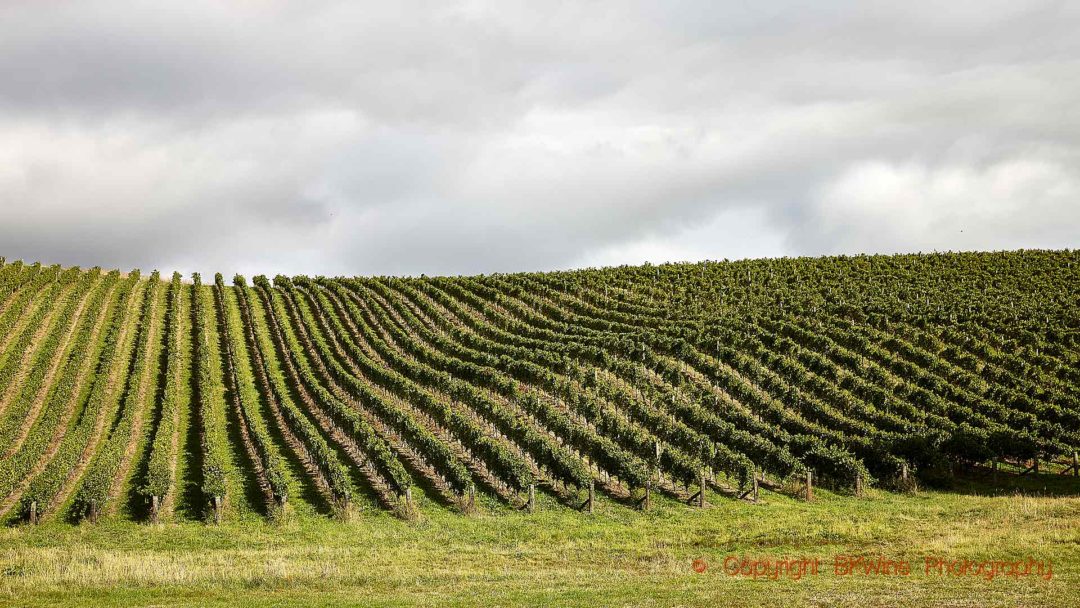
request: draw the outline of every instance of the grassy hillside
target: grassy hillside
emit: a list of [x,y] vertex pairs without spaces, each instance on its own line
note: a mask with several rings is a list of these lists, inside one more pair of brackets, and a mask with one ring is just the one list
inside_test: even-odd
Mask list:
[[[998,481],[1002,494],[979,482],[964,483],[960,492],[923,491],[914,495],[870,489],[862,499],[821,490],[812,503],[766,491],[759,503],[727,501],[701,511],[661,496],[646,514],[600,497],[594,515],[575,513],[545,496],[534,515],[493,505],[484,515],[467,517],[437,505],[425,507],[423,519],[406,521],[381,511],[343,522],[299,514],[274,523],[254,514],[230,517],[219,526],[187,521],[150,527],[107,518],[94,525],[74,526],[54,521],[0,530],[0,605],[25,606],[83,605],[112,606],[356,606],[760,606],[764,605],[1013,607],[1072,606],[1080,583],[1080,500],[1077,485],[1064,477],[1044,475]],[[991,579],[926,571],[926,559],[983,561],[1035,561],[1053,565],[1053,578],[1003,576]],[[725,574],[725,560],[731,557],[759,560],[820,559],[818,575],[758,579]],[[908,576],[836,574],[834,561],[845,556],[907,561],[912,571]],[[703,559],[707,569],[699,575],[691,565]],[[1052,495],[1070,491],[1072,498]]]
[[[199,537],[252,536],[218,548],[257,557],[277,544],[299,551],[316,536],[341,545],[349,536],[438,529],[463,544],[493,542],[489,525],[510,526],[521,539],[521,560],[541,565],[536,584],[561,586],[559,559],[583,569],[613,559],[620,575],[632,577],[645,553],[666,561],[654,584],[693,585],[682,562],[716,545],[691,539],[693,530],[732,535],[726,512],[754,526],[759,512],[791,529],[813,513],[839,525],[847,512],[873,517],[835,545],[869,552],[879,531],[882,549],[904,551],[918,525],[883,519],[888,513],[961,518],[968,504],[999,524],[1029,508],[1038,514],[1019,535],[981,546],[970,529],[973,551],[1013,554],[1037,543],[1067,542],[1053,556],[1077,566],[1075,526],[1052,530],[1039,524],[1048,513],[1077,515],[1075,499],[970,498],[1007,491],[1076,495],[1080,488],[1071,468],[1080,439],[1080,251],[1006,252],[715,262],[465,277],[274,278],[191,280],[7,262],[0,267],[0,515],[8,524],[41,523],[38,529],[10,528],[5,541],[12,595],[61,577],[39,560],[90,559],[82,584],[96,589],[105,563],[121,564],[148,534],[187,555]],[[189,556],[192,590],[218,586],[211,554]],[[482,587],[504,567],[481,574],[476,564],[431,578],[450,592],[456,575]],[[166,574],[116,573],[116,585],[144,584]],[[569,555],[578,530],[593,541],[589,556]],[[220,579],[250,585],[251,572],[225,567]],[[153,532],[132,522],[174,523],[173,532]],[[534,544],[547,533],[558,537],[551,554]],[[802,550],[802,541],[787,539],[764,548]],[[391,542],[385,551],[415,560],[410,548]],[[327,577],[349,590],[353,580],[337,569]],[[597,540],[606,536],[627,554],[606,552]],[[806,543],[832,542],[816,527]],[[268,574],[271,589],[290,579]],[[755,548],[733,539],[723,549]],[[951,528],[946,519],[933,525],[939,535]],[[669,604],[659,587],[646,595]],[[645,586],[622,589],[627,601]],[[67,555],[84,542],[85,557]]]

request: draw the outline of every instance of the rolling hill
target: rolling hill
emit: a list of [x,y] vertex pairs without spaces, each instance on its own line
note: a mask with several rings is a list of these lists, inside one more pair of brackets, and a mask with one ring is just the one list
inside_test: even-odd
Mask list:
[[635,510],[647,508],[653,495],[701,506],[708,500],[753,500],[759,487],[805,496],[809,485],[843,493],[943,484],[973,469],[1073,473],[1080,439],[1080,251],[1019,251],[710,262],[461,277],[320,277],[188,278],[5,262],[0,272],[0,516],[10,522],[53,519],[218,520],[247,512],[273,519],[293,510],[341,516],[382,509],[410,519],[436,503],[466,513],[499,505],[530,510],[543,502],[588,512],[599,497]]

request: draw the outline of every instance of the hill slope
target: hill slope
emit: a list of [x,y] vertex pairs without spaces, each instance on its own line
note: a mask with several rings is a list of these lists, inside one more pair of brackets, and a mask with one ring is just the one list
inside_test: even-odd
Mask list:
[[688,502],[704,480],[710,496],[742,496],[757,479],[775,488],[807,476],[840,492],[874,484],[887,487],[942,480],[959,468],[1001,461],[1017,467],[1067,465],[1080,440],[1080,251],[1013,252],[791,259],[627,267],[566,272],[430,278],[305,278],[182,280],[14,263],[0,265],[0,436],[8,439],[0,466],[0,515],[14,521],[31,517],[96,517],[118,511],[132,518],[200,518],[249,510],[275,517],[283,508],[334,514],[378,507],[408,516],[431,500],[468,511],[488,502],[526,507],[534,490],[576,509],[587,503],[590,489],[629,506],[641,505],[646,488]]

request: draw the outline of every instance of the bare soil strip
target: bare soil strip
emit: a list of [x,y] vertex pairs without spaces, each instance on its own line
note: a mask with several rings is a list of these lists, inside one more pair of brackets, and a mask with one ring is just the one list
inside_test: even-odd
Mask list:
[[[55,454],[74,415],[83,385],[87,380],[96,362],[93,357],[87,356],[78,370],[74,380],[75,384],[70,397],[64,408],[64,414],[53,434],[44,453],[32,469],[20,482],[16,488],[0,505],[0,517],[5,516],[21,497],[33,479],[44,470]],[[119,284],[115,283],[109,288],[105,301],[97,315],[86,348],[92,348],[97,343],[104,326],[111,299]],[[33,423],[27,422],[21,435],[20,445],[28,434]],[[55,370],[51,370],[42,387],[51,386],[52,374]],[[35,403],[35,409],[40,411],[42,403]]]
[[[476,421],[480,426],[488,428],[490,434],[525,460],[536,480],[538,486],[543,487],[566,501],[577,498],[564,487],[558,485],[556,479],[544,471],[525,448],[502,434],[494,423],[468,405],[457,402],[435,387],[429,387],[430,391],[456,406],[459,411]],[[550,430],[539,424],[535,418],[521,411],[519,407],[504,396],[484,387],[468,382],[472,386],[483,393],[487,398],[512,411],[523,420],[527,421],[537,433],[550,434]],[[395,304],[406,307],[428,330],[447,339],[451,339],[439,324],[430,319],[424,311],[404,294],[394,291],[396,297]],[[410,360],[411,355],[393,340],[386,343],[400,356]],[[437,350],[436,346],[417,333],[414,338],[418,342],[433,350]],[[323,290],[338,309],[342,308],[337,296],[329,290]],[[350,335],[357,335],[356,329],[351,320],[345,315]],[[568,450],[574,454],[585,464],[586,460],[575,450],[567,445]],[[377,355],[379,360],[390,365],[381,355]],[[597,483],[603,483],[603,479],[597,479]]]
[[[365,418],[381,435],[385,431],[384,438],[399,457],[406,461],[414,471],[425,477],[439,492],[442,498],[450,504],[454,504],[458,497],[432,466],[406,444],[402,438],[380,422],[380,427],[373,424],[371,419]],[[324,380],[329,382],[329,388],[337,397],[355,409],[362,409],[362,404],[332,380],[322,362],[316,355],[305,328],[294,325],[294,329],[301,343],[310,355],[314,366],[319,370]],[[367,459],[354,441],[346,438],[308,395],[311,410],[318,414],[320,423],[325,429],[332,429],[335,439],[340,437],[347,452],[351,452],[350,446],[358,455],[349,454],[355,459],[359,457],[367,465]],[[376,490],[392,497],[388,484],[378,475],[379,481],[372,483]],[[275,315],[274,328],[279,348],[284,348],[285,344]],[[410,412],[401,400],[395,399],[395,404]],[[290,373],[298,380],[290,362]],[[383,500],[392,506],[393,500]],[[288,297],[283,297],[284,301],[291,303]],[[384,395],[390,399],[394,396]]]
[[[93,289],[86,290],[78,307],[71,318],[69,327],[55,352],[51,354],[52,360],[49,368],[37,393],[33,399],[31,408],[27,413],[24,423],[14,441],[8,446],[3,455],[6,458],[17,452],[24,442],[38,416],[53,385],[56,373],[66,358],[68,347],[79,325]],[[44,335],[44,329],[48,327],[51,323],[43,323],[34,339],[36,344]],[[102,310],[98,312],[98,320],[102,318],[108,308],[102,305]],[[62,307],[55,307],[49,316],[54,317]],[[24,376],[12,382],[12,386],[16,385]],[[99,328],[95,326],[95,337]],[[29,374],[29,369],[24,368],[25,373]],[[0,405],[1,412],[4,405]],[[63,319],[58,322],[63,323]]]
[[134,404],[136,408],[132,421],[131,433],[115,477],[109,489],[106,514],[116,514],[120,501],[114,500],[119,494],[133,464],[134,455],[141,436],[147,410],[147,395],[153,386],[158,366],[151,364],[151,359],[155,354],[157,344],[160,337],[163,319],[158,314],[160,307],[159,286],[155,286],[150,314],[148,340],[146,346],[147,363],[139,380],[138,396]]
[[[180,492],[181,484],[176,476],[179,454],[181,408],[190,406],[190,393],[188,399],[189,403],[177,403],[173,409],[172,432],[170,439],[170,477],[172,481],[172,488],[165,496],[160,507],[159,516],[165,518],[170,517],[175,509],[176,495]],[[178,357],[178,372],[181,377],[179,382],[184,383],[189,381],[187,371],[190,360],[184,362],[184,355],[190,356],[190,349],[186,354],[181,346],[183,340],[189,340],[191,330],[189,317],[190,311],[184,311],[185,297],[190,301],[191,296],[184,296],[187,291],[186,287],[180,290],[174,312],[179,318],[177,335],[172,337],[174,349],[169,352],[170,357],[174,356]]]
[[[37,348],[49,330],[62,307],[58,306],[52,306],[50,311],[43,317],[40,324],[35,331],[28,348],[22,353],[12,353],[12,355],[21,357],[17,372],[4,392],[0,397],[0,416],[5,412],[11,401],[17,394],[16,387],[20,386],[30,372],[29,366],[37,352]],[[8,336],[6,336],[0,352],[5,352],[8,346],[13,339],[24,331],[39,307],[51,304],[40,297],[36,297],[27,308],[26,313],[22,315]],[[73,283],[62,289],[55,301],[61,301],[76,287]],[[86,302],[85,294],[82,302]],[[78,319],[76,314],[72,319]]]
[[263,495],[268,513],[273,508],[275,500],[274,494],[261,458],[253,442],[244,412],[232,341],[230,333],[232,329],[227,323],[228,315],[226,298],[221,289],[214,287],[215,310],[218,318],[219,339],[224,342],[221,352],[228,392],[231,397],[232,412],[249,462],[255,474],[256,481]]
[[256,337],[254,326],[254,314],[247,300],[248,293],[240,293],[238,300],[244,321],[250,356],[255,360],[254,366],[257,378],[262,386],[266,401],[279,431],[287,446],[295,455],[327,504],[333,506],[335,501],[328,481],[307,448],[289,427],[270,381],[267,360]]
[[[317,302],[307,293],[311,313],[319,325],[318,330],[325,336],[337,358],[345,363],[351,374],[363,381],[386,398],[391,399],[411,413],[421,424],[447,445],[451,451],[487,489],[491,491],[507,504],[521,504],[519,498],[513,489],[489,469],[484,461],[470,453],[460,441],[451,432],[428,415],[365,376],[356,363],[346,355]],[[305,347],[314,352],[307,329],[301,321],[298,308],[289,295],[284,300],[289,304],[291,313],[296,321],[297,333],[301,335]],[[461,406],[437,389],[412,381],[435,398],[453,405],[460,412]],[[332,389],[354,401],[344,388],[338,385],[324,369],[324,377],[332,384]],[[465,414],[485,428],[490,425],[476,418],[470,410]],[[513,448],[500,436],[496,436],[505,446]],[[380,361],[386,368],[394,369],[384,361]],[[300,288],[301,293],[307,292]]]
[[[577,450],[569,445],[534,417],[521,409],[519,405],[501,394],[476,384],[470,383],[488,397],[502,406],[514,412],[522,420],[527,421],[535,432],[554,435],[560,443],[584,464],[588,465],[588,459]],[[564,486],[560,486],[557,479],[544,472],[525,449],[507,438],[503,439],[526,459],[537,480],[538,486],[545,487],[565,501],[576,500],[576,496]],[[429,330],[448,340],[455,339],[444,328],[443,324],[435,321],[419,306],[412,301],[408,295],[395,290],[397,305],[407,307],[420,322]],[[459,319],[425,294],[421,294],[437,313],[445,317],[444,322],[454,327],[465,327]],[[628,497],[621,488],[608,488],[610,476],[603,472],[596,474],[594,479],[601,489],[614,497],[624,499]],[[494,424],[478,413],[466,407],[465,411],[471,415],[481,424],[490,428],[493,435],[500,436]],[[433,350],[438,350],[437,346],[417,334],[415,339]],[[327,290],[327,294],[340,310],[341,305],[335,294]],[[408,353],[395,343],[389,342],[402,356],[409,357]],[[346,316],[346,322],[352,335],[357,335],[356,328]]]
[[[20,323],[25,323],[24,319],[28,318],[29,307],[25,307],[21,310],[15,312],[19,317],[13,326],[12,331],[0,338],[0,353],[4,352],[9,342],[19,331]],[[29,282],[21,285],[10,293],[0,305],[0,317],[7,313],[9,308],[23,295],[23,292],[31,288]]]
[[[584,461],[593,473],[593,478],[602,492],[618,500],[628,500],[631,496],[625,487],[613,481],[613,476],[586,456],[570,448],[576,454]],[[571,421],[590,430],[596,434],[600,434],[593,423],[568,406],[563,401],[540,386],[529,384],[527,385],[542,396]],[[387,344],[400,348],[389,333],[377,320],[368,303],[357,294],[349,293],[350,300],[365,312],[373,326]],[[537,425],[546,433],[552,433],[540,421],[522,412],[523,417]],[[390,308],[378,294],[368,291],[381,305],[385,310]],[[476,333],[463,322],[457,319],[459,327],[471,333]],[[431,349],[441,350],[434,345],[428,344]],[[469,307],[465,302],[459,302],[462,307]],[[480,316],[479,312],[473,312],[473,316]],[[446,334],[448,338],[453,339],[452,335]],[[508,399],[505,403],[513,405]],[[444,353],[450,356],[456,356],[450,353]]]
[[[127,377],[133,347],[133,336],[129,342],[132,327],[137,325],[134,319],[140,309],[145,296],[135,293],[129,296],[128,303],[120,319],[121,329],[117,339],[117,348],[111,363],[103,398],[105,406],[99,408],[93,432],[77,463],[45,514],[50,514],[67,501],[92,459],[98,448],[107,423],[115,413],[122,395],[119,394],[123,387],[122,379]],[[141,286],[137,284],[132,288],[139,290]]]

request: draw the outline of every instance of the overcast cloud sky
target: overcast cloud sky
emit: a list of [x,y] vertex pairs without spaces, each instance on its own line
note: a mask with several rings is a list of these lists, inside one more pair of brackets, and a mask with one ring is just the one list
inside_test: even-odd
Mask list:
[[1080,1],[738,2],[313,2],[45,2],[8,0],[0,3],[0,256],[90,266],[255,274],[455,274],[668,261],[841,253],[1080,247]]

